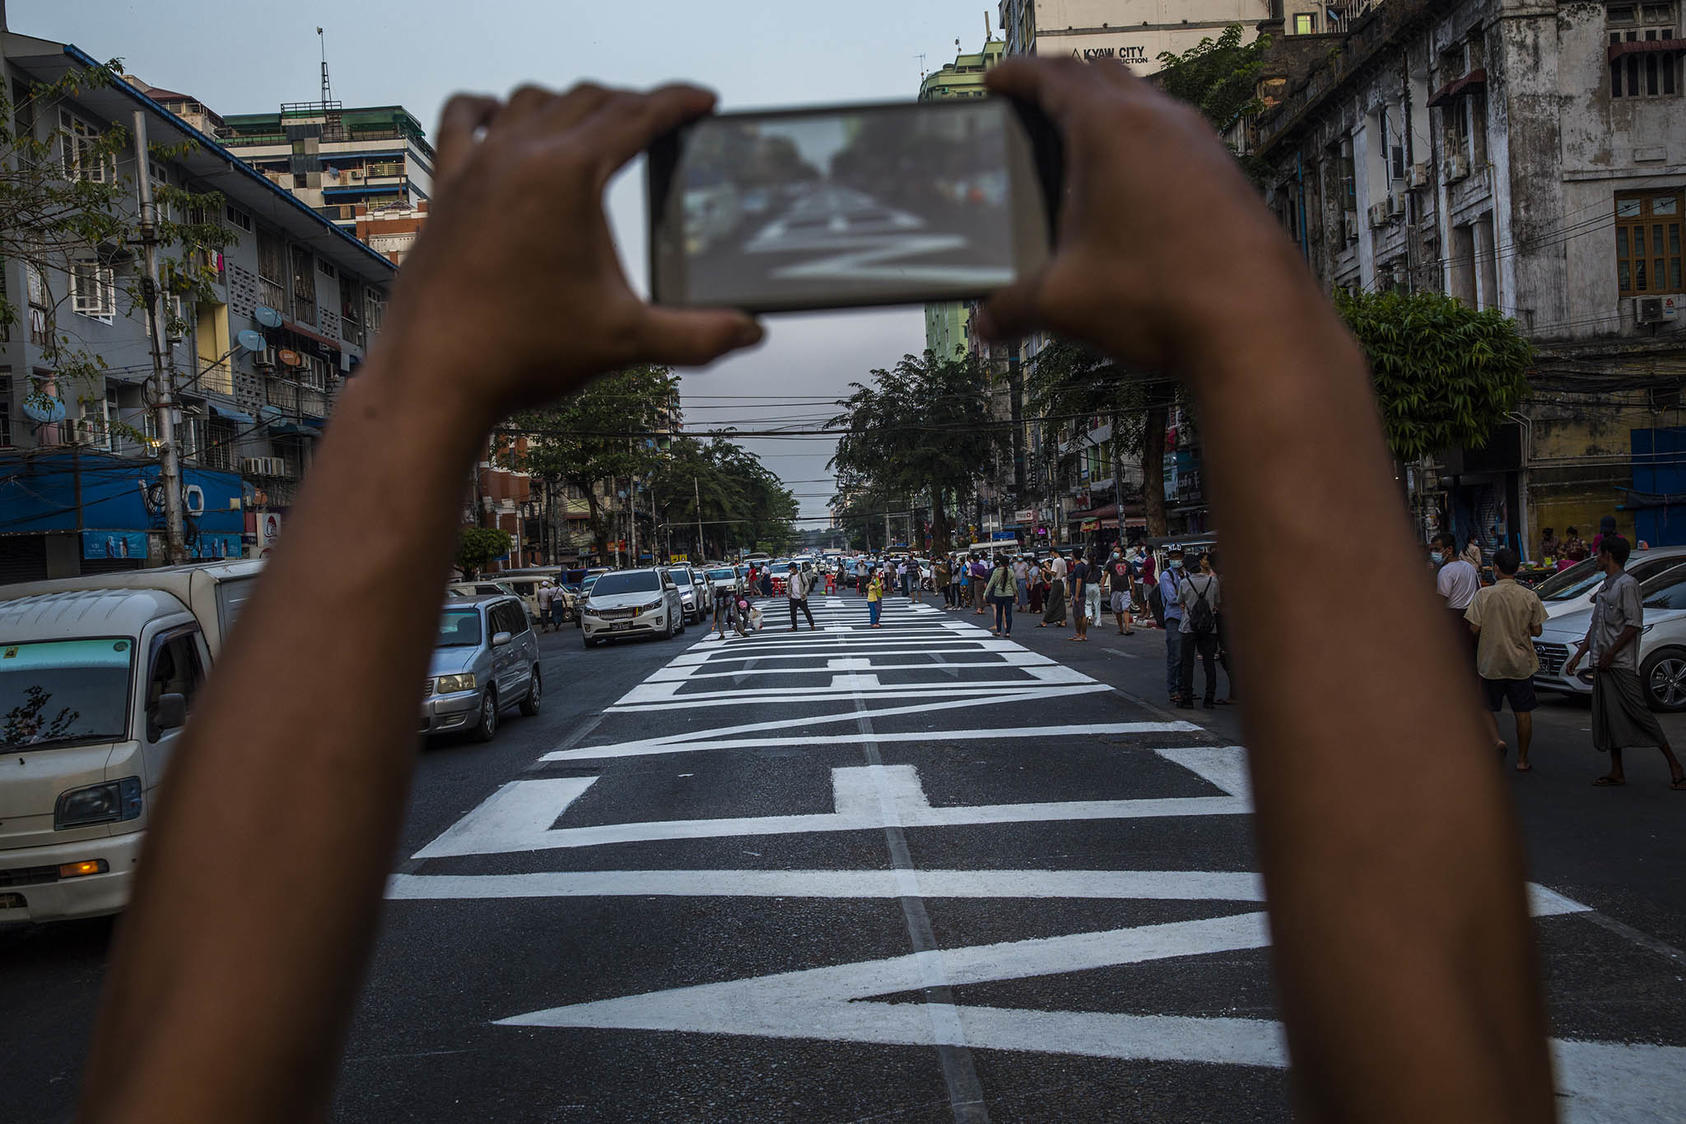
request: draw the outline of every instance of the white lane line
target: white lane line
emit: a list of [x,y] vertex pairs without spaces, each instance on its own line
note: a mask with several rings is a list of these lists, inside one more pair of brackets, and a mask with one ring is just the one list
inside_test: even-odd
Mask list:
[[[1034,684],[973,684],[961,682],[946,684],[921,684],[902,687],[891,686],[858,693],[865,699],[973,697],[973,701],[1024,701],[1055,697],[1059,695],[1109,692],[1114,689],[1104,684],[1096,684],[1041,688]],[[612,713],[633,713],[739,705],[821,702],[854,698],[853,694],[833,692],[828,688],[807,689],[769,689],[767,693],[744,692],[707,693],[664,701],[612,706],[606,709]],[[792,697],[792,691],[801,692],[800,697]]]
[[[874,739],[879,742],[984,741],[1114,735],[1197,734],[1205,731],[1192,723],[1174,722],[1126,722],[1055,726],[875,732]],[[743,748],[851,745],[862,741],[859,734],[784,736],[769,738],[701,738],[677,744],[661,740],[640,740],[554,751],[541,756],[540,761],[568,761]]]
[[[821,666],[771,667],[754,669],[756,675],[795,675],[823,673],[827,671],[871,671],[895,670],[937,672],[969,668],[1010,672],[1029,668],[1054,665],[1055,661],[1035,654],[1005,662],[998,656],[978,653],[954,653],[958,655],[984,655],[983,659],[972,661],[875,662],[883,652],[840,658],[828,658],[821,652],[810,658],[823,662]],[[722,666],[726,660],[703,664],[668,666],[657,670],[645,682],[689,682],[739,677],[747,674],[747,670],[709,671],[701,669]],[[906,655],[927,655],[925,651],[895,654]]]
[[547,832],[565,810],[595,782],[595,777],[548,779],[507,782],[473,810],[460,819],[414,857],[421,860],[441,854],[495,853],[523,849],[519,842]]
[[[738,691],[702,691],[681,694],[685,681],[656,681],[646,680],[623,696],[613,707],[618,708],[664,702],[677,699],[691,701],[716,698],[726,698],[742,694]],[[1093,684],[1096,680],[1057,663],[1050,667],[1033,667],[1023,669],[1024,678],[971,681],[961,685],[968,688],[992,689],[1033,687],[1042,685]],[[788,698],[832,694],[840,688],[791,686],[778,688],[781,696]],[[911,693],[932,688],[931,683],[893,684],[874,684],[868,686],[893,692],[905,688]],[[1001,664],[995,670],[1013,672],[1020,670],[1009,664]]]
[[[931,828],[1023,823],[1250,814],[1250,802],[1234,797],[1157,798],[934,807],[928,803],[913,766],[856,766],[832,769],[835,811],[827,813],[636,822],[573,828],[548,828],[561,811],[558,807],[547,821],[536,809],[543,799],[540,793],[514,795],[508,790],[525,785],[557,785],[582,779],[513,781],[418,854],[417,858],[601,846],[625,843],[732,837],[808,834],[883,829],[889,820],[882,805],[880,784],[893,794],[900,827]],[[500,798],[530,811],[517,822],[504,819]]]
[[1185,746],[1181,747],[1155,747],[1155,752],[1167,760],[1193,772],[1230,795],[1250,799],[1250,779],[1247,768],[1245,747],[1239,746],[1212,747],[1208,746]]

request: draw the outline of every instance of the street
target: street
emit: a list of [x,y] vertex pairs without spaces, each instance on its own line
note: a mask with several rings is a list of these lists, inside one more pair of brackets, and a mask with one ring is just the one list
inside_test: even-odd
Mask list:
[[[768,602],[767,631],[724,643],[694,627],[680,638],[582,651],[574,629],[540,638],[548,697],[539,718],[510,717],[491,745],[445,740],[423,749],[380,935],[343,1067],[335,1114],[341,1120],[1285,1120],[1289,1114],[1286,1056],[1274,1008],[1237,710],[1164,710],[1163,633],[1118,636],[1107,620],[1081,645],[1021,614],[1010,640],[991,638],[984,617],[887,599],[883,628],[869,631],[862,598],[814,598],[819,631],[788,634],[783,602]],[[1668,792],[1660,759],[1631,753],[1628,788],[1596,790],[1585,703],[1547,700],[1537,716],[1533,774],[1507,773],[1529,847],[1532,904],[1550,1004],[1561,1112],[1570,1121],[1673,1120],[1686,1100],[1686,912],[1680,794]],[[112,925],[102,921],[0,931],[5,1000],[0,1067],[9,1120],[69,1119]],[[1405,760],[1376,762],[1376,784],[1411,770]],[[1686,719],[1664,718],[1671,736],[1686,741]]]

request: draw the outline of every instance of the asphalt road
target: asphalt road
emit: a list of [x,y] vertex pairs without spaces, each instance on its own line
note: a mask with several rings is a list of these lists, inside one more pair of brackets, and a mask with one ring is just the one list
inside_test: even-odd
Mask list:
[[[821,631],[790,635],[773,612],[766,633],[724,642],[699,635],[582,651],[575,630],[542,638],[548,698],[538,719],[508,718],[491,746],[445,741],[425,749],[373,964],[351,1037],[335,1106],[342,1120],[1282,1120],[1288,1117],[1285,1059],[1275,1018],[1235,710],[1164,710],[1163,634],[1092,629],[1088,645],[1020,618],[1011,640],[991,639],[981,617],[888,601],[883,629],[867,630],[862,599],[814,599]],[[1539,942],[1559,1054],[1560,1103],[1568,1120],[1678,1120],[1686,1091],[1686,890],[1680,877],[1686,796],[1667,791],[1660,760],[1631,754],[1627,789],[1597,790],[1583,704],[1552,702],[1539,715],[1533,774],[1509,776],[1529,848]],[[0,931],[0,1118],[32,1121],[68,1118],[111,923]],[[1411,765],[1378,760],[1377,784]],[[1436,737],[1432,702],[1425,702],[1424,744]],[[1686,720],[1668,719],[1685,744]]]

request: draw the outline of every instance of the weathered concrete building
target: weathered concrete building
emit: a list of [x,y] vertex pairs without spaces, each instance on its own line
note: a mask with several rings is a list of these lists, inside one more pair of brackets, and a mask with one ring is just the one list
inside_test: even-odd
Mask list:
[[1681,240],[1686,179],[1686,111],[1680,1],[1599,3],[1540,0],[1386,0],[1355,19],[1319,53],[1310,40],[1295,41],[1272,91],[1276,104],[1252,125],[1250,145],[1271,169],[1266,196],[1320,278],[1330,289],[1430,288],[1512,316],[1541,352],[1533,396],[1483,451],[1449,450],[1417,480],[1422,520],[1497,541],[1537,544],[1542,527],[1596,526],[1600,514],[1616,514],[1623,529],[1653,543],[1686,543],[1686,422],[1679,411],[1686,359]]

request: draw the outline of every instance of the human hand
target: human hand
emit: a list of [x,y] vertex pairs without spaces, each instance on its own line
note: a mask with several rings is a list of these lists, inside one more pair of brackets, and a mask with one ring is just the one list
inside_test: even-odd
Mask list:
[[1227,290],[1247,292],[1260,301],[1287,288],[1313,289],[1303,263],[1228,151],[1198,113],[1112,63],[1017,59],[1001,63],[985,79],[991,90],[1039,105],[1061,130],[1065,145],[1067,190],[1054,257],[1040,274],[1000,291],[983,307],[979,329],[992,338],[1012,338],[1043,327],[1093,342],[1114,356],[1153,367],[1183,361],[1214,333],[1212,278],[1223,273]]
[[645,95],[581,84],[563,95],[533,86],[520,88],[507,101],[459,94],[446,105],[439,130],[433,206],[421,236],[406,259],[385,332],[441,375],[425,392],[443,396],[489,425],[510,410],[554,399],[601,373],[641,362],[699,365],[761,340],[761,327],[744,313],[722,310],[675,310],[650,306],[631,292],[602,209],[604,189],[613,175],[660,134],[712,110],[714,95],[691,86],[668,86]]
[[1597,663],[1597,668],[1601,671],[1607,671],[1612,667],[1614,652],[1607,650],[1599,656]]

